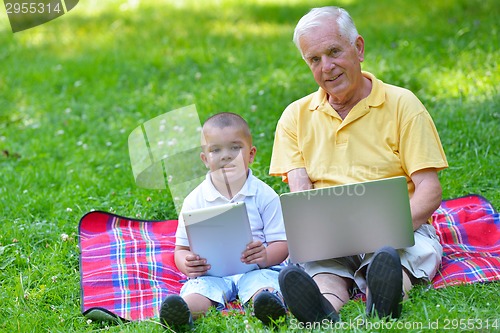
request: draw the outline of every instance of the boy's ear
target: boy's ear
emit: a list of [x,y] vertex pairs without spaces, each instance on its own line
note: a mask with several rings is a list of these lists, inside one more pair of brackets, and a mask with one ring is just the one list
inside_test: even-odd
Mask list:
[[249,163],[253,163],[254,159],[255,159],[256,151],[257,151],[255,146],[252,146],[250,150],[250,156]]
[[209,167],[208,163],[207,158],[204,152],[201,152],[200,155],[200,157],[202,161],[205,165],[208,169]]

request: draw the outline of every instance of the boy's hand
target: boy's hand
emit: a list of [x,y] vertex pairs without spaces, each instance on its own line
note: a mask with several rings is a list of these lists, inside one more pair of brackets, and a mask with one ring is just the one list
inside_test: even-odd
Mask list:
[[247,264],[257,264],[261,268],[267,267],[267,252],[266,248],[261,241],[255,241],[248,244],[245,251],[242,254],[241,261]]
[[185,268],[185,275],[190,278],[193,278],[201,276],[207,273],[207,271],[212,267],[207,262],[205,258],[202,258],[198,255],[193,253],[185,256],[185,260],[184,264]]

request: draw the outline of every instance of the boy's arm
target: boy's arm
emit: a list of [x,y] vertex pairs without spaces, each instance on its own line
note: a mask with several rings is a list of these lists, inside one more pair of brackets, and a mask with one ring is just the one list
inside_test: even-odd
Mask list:
[[202,258],[190,251],[190,247],[176,245],[174,253],[174,257],[177,268],[189,278],[194,278],[205,274],[211,268],[209,264],[207,264],[206,259]]
[[260,241],[255,241],[248,244],[247,249],[243,252],[242,257],[242,262],[249,264],[257,264],[260,268],[264,268],[279,264],[287,258],[288,254],[288,249],[286,241],[278,241],[270,242],[266,248]]
[[288,256],[288,249],[287,242],[285,241],[275,241],[269,243],[266,249],[267,255],[267,267],[281,264]]

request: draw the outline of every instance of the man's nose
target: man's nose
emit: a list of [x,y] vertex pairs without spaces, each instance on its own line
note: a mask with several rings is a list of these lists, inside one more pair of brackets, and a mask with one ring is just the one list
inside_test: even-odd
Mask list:
[[328,73],[332,71],[335,66],[334,60],[330,57],[325,55],[323,56],[322,57],[322,70],[324,73]]

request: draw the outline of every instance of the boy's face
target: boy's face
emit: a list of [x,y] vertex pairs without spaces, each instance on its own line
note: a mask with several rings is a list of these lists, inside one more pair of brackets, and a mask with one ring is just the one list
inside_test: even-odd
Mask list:
[[236,126],[230,126],[222,128],[209,126],[203,129],[203,135],[202,139],[203,151],[200,156],[205,165],[210,169],[212,178],[217,178],[214,180],[226,183],[231,183],[239,180],[246,179],[248,172],[248,165],[253,162],[257,148],[251,145],[250,140],[242,129]]

